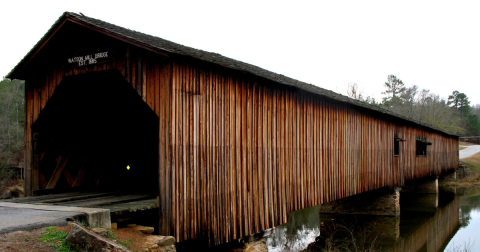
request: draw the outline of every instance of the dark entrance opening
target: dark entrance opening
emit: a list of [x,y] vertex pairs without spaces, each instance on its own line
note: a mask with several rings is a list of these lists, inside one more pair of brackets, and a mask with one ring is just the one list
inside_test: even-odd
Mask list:
[[34,143],[33,158],[34,171],[38,169],[39,190],[52,189],[64,191],[68,188],[94,188],[99,189],[135,191],[158,193],[158,117],[155,113],[142,99],[131,85],[117,70],[104,71],[68,77],[64,77],[36,121],[32,126]]

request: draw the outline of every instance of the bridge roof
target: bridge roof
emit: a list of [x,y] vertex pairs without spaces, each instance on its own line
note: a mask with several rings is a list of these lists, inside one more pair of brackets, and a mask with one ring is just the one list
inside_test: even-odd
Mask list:
[[276,82],[277,83],[289,86],[338,101],[349,104],[382,114],[386,115],[412,123],[418,126],[451,136],[457,137],[458,136],[419,121],[408,118],[381,107],[353,99],[326,89],[266,70],[257,66],[226,57],[220,54],[205,51],[189,47],[179,44],[157,37],[128,29],[96,19],[70,12],[65,12],[52,26],[49,30],[37,43],[30,51],[12,70],[6,77],[9,78],[23,78],[21,71],[35,55],[59,29],[67,21],[73,22],[134,45],[166,56],[183,56],[218,65],[227,68],[247,73]]

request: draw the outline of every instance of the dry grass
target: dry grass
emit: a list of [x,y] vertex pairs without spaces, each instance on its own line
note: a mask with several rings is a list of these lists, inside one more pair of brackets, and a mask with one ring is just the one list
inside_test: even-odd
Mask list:
[[[9,190],[11,191],[13,196],[16,197],[23,197],[24,195],[23,183],[24,183],[23,179],[17,179],[7,178],[9,179],[4,179],[0,181],[0,197],[5,191]],[[14,193],[12,192],[15,192],[15,195],[13,195]]]
[[44,233],[46,228],[42,228],[30,231],[19,231],[3,234],[0,235],[0,251],[11,252],[25,251],[48,252],[56,252],[56,250],[50,246],[50,244],[42,242],[37,239],[41,238],[41,234]]
[[468,142],[460,141],[459,140],[459,145],[469,146],[472,145],[479,145],[477,144]]
[[465,177],[463,178],[458,179],[454,180],[453,179],[445,181],[444,185],[453,186],[459,186],[463,187],[476,186],[480,186],[480,152],[466,158],[462,159],[461,159],[460,163],[466,166],[465,171]]

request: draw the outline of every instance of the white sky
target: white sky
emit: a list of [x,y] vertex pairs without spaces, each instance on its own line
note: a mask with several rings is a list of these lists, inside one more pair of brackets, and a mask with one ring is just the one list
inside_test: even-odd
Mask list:
[[365,93],[380,100],[388,74],[396,74],[408,87],[415,84],[446,98],[455,90],[466,93],[474,105],[480,102],[480,79],[477,75],[480,68],[480,1],[284,1],[154,1],[108,1],[98,0],[66,1],[41,1],[1,0],[0,5],[0,76],[5,76],[46,32],[64,11],[81,12],[85,15],[192,47],[214,52],[346,95],[347,83],[356,82]]

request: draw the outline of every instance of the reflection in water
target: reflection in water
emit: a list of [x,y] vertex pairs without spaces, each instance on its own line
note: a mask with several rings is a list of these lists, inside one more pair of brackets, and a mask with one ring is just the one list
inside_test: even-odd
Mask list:
[[316,206],[296,211],[291,213],[286,224],[276,227],[273,233],[268,237],[267,242],[268,250],[269,252],[284,251],[299,251],[305,249],[308,245],[310,243],[314,242],[316,237],[320,235],[319,222],[320,224],[319,206]]
[[[352,251],[363,251],[374,245],[374,251],[442,251],[452,251],[452,242],[455,241],[455,246],[461,245],[470,238],[470,245],[475,241],[471,234],[478,234],[480,230],[480,191],[469,193],[462,191],[461,196],[443,191],[438,196],[413,195],[401,194],[401,217],[390,217],[358,215],[335,215],[319,214],[318,206],[291,213],[288,224],[277,227],[274,233],[266,240],[270,251],[300,251],[309,247],[308,251],[318,251],[325,241],[336,249],[343,250],[347,248]],[[480,251],[480,242],[477,243],[472,251]],[[470,236],[462,234],[463,230],[468,230]]]
[[453,238],[449,242],[446,251],[459,251],[459,247],[463,249],[467,247],[467,248],[471,248],[467,251],[480,251],[480,241],[479,236],[480,230],[480,189],[476,188],[478,189],[460,190],[460,194],[462,195],[460,199],[459,220],[460,228]]

